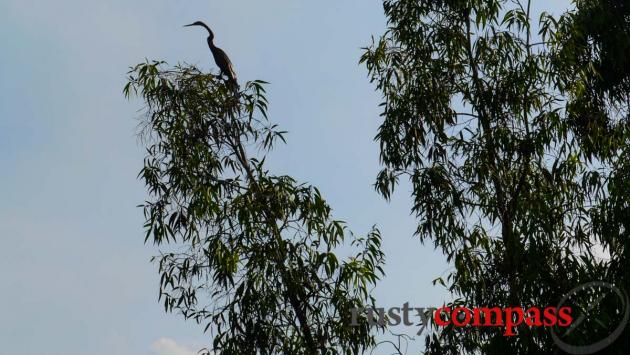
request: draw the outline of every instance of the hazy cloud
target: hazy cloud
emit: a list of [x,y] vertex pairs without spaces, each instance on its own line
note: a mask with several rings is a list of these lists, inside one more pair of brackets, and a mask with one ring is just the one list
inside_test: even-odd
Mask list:
[[156,355],[197,355],[197,352],[186,347],[180,345],[176,343],[173,339],[167,338],[160,338],[152,344],[151,348]]

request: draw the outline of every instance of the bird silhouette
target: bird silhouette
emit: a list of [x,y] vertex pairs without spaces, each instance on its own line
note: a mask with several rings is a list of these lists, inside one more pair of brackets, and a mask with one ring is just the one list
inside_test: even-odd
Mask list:
[[237,77],[234,68],[228,56],[222,49],[215,46],[213,41],[214,39],[214,33],[206,24],[201,21],[197,21],[183,27],[200,26],[205,28],[209,33],[207,40],[207,42],[216,64],[219,68],[222,74],[228,78],[228,82],[236,92],[238,89]]

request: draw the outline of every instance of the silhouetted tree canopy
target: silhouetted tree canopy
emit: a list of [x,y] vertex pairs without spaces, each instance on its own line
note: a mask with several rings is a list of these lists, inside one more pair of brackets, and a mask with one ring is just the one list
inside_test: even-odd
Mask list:
[[[131,71],[125,91],[126,96],[137,94],[145,101],[145,114],[141,122],[141,136],[147,148],[144,166],[139,175],[148,188],[149,198],[144,205],[146,240],[158,245],[163,253],[155,257],[161,274],[160,295],[166,311],[179,311],[184,317],[202,323],[213,336],[211,353],[232,354],[307,354],[360,353],[375,343],[364,315],[359,316],[357,327],[350,324],[351,308],[372,305],[371,288],[382,273],[383,258],[378,230],[374,229],[364,237],[355,237],[342,222],[331,218],[331,209],[315,187],[298,182],[289,176],[274,175],[265,167],[265,156],[284,133],[267,120],[264,81],[247,82],[242,91],[235,95],[232,86],[215,75],[203,73],[193,66],[167,67],[162,61],[139,64]],[[346,259],[338,258],[335,252],[342,244],[355,255]]]
[[[401,177],[412,183],[413,212],[418,219],[417,236],[442,251],[455,269],[446,279],[436,278],[457,297],[451,306],[555,306],[570,289],[587,281],[604,280],[630,290],[630,240],[628,236],[630,189],[628,111],[628,4],[624,1],[579,1],[576,8],[558,17],[532,13],[530,1],[389,0],[383,1],[389,29],[361,57],[383,99],[383,120],[376,137],[380,145],[383,168],[377,177],[376,190],[389,199]],[[537,354],[558,353],[548,329],[522,326],[515,337],[503,336],[503,329],[494,327],[456,328],[449,325],[426,338],[428,354]],[[600,339],[619,317],[614,299],[603,302],[604,315],[563,338],[568,344],[589,344]],[[630,349],[628,329],[607,351],[614,353]],[[610,259],[595,256],[593,246],[603,246],[610,254]]]

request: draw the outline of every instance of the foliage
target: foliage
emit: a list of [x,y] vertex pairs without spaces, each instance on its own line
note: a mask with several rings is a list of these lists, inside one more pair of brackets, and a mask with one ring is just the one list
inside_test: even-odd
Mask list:
[[554,55],[554,64],[558,69],[559,85],[570,94],[569,117],[585,150],[601,159],[607,159],[610,152],[623,142],[630,106],[630,2],[614,0],[591,0],[576,2],[576,10],[564,14],[558,21],[557,43]]
[[[265,156],[284,133],[268,122],[264,81],[249,81],[237,95],[219,77],[201,72],[193,66],[178,66],[168,69],[163,62],[141,63],[131,70],[124,95],[141,95],[146,105],[140,132],[147,147],[144,166],[139,175],[147,186],[150,198],[144,205],[146,240],[159,245],[162,251],[156,258],[161,273],[160,294],[166,311],[179,311],[187,318],[203,324],[213,335],[212,351],[227,354],[268,354],[359,353],[375,343],[365,317],[359,319],[359,326],[350,326],[351,307],[369,307],[374,301],[368,290],[382,274],[383,255],[380,250],[380,235],[376,228],[360,239],[349,232],[343,222],[332,219],[330,208],[316,188],[296,182],[292,177],[272,175],[265,167]],[[354,256],[340,260],[334,252],[341,246],[347,248],[352,245]]]
[[[530,1],[386,0],[383,5],[389,26],[384,35],[367,48],[361,60],[367,66],[372,80],[383,96],[383,122],[376,137],[380,144],[383,167],[374,186],[386,198],[390,198],[401,176],[412,181],[413,211],[418,219],[417,236],[423,241],[431,241],[456,268],[443,282],[459,298],[453,303],[468,306],[555,306],[564,293],[581,283],[601,279],[628,286],[628,232],[630,189],[628,182],[627,77],[621,78],[628,56],[620,60],[623,34],[608,40],[585,26],[587,4],[558,18],[545,13],[533,16]],[[426,338],[428,353],[518,353],[525,354],[557,352],[547,329],[520,327],[515,337],[504,337],[499,328],[446,328]],[[566,342],[588,344],[600,334],[575,332]],[[609,248],[611,260],[597,258],[590,249],[597,243]],[[619,340],[615,350],[625,347]],[[612,82],[609,76],[621,79]]]

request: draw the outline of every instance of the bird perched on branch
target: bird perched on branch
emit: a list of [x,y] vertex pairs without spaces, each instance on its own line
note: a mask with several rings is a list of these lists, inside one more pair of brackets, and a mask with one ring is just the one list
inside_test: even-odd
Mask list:
[[204,23],[200,21],[197,21],[191,24],[183,26],[185,27],[196,26],[200,26],[205,28],[209,33],[207,40],[209,47],[214,59],[222,74],[228,78],[228,82],[236,92],[238,88],[237,77],[234,68],[227,54],[221,49],[215,46],[213,41],[214,39],[214,34],[212,30]]

